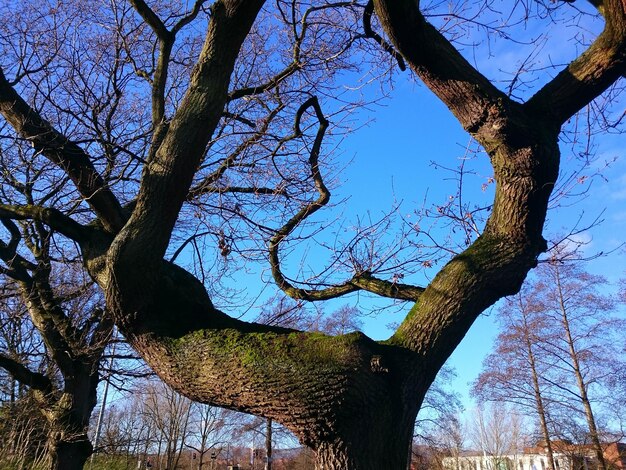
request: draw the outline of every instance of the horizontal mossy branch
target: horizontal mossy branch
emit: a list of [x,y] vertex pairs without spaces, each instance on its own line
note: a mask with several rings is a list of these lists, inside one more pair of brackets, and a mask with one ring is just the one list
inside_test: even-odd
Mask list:
[[151,367],[174,388],[194,400],[274,418],[292,429],[306,442],[330,435],[340,416],[340,422],[354,419],[367,412],[362,406],[374,408],[387,401],[395,403],[402,394],[406,365],[415,359],[414,354],[392,346],[380,344],[357,332],[334,337],[319,333],[294,331],[261,331],[262,325],[249,324],[257,331],[243,332],[240,328],[200,329],[179,337],[159,337],[149,334],[130,337],[131,344],[145,357]]

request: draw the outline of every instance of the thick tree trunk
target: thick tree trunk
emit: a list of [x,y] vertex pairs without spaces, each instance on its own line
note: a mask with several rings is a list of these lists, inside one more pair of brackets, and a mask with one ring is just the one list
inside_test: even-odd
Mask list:
[[86,462],[91,455],[93,450],[90,440],[86,434],[76,435],[68,435],[63,432],[57,432],[50,435],[48,442],[50,461],[50,470],[82,470]]
[[405,425],[400,421],[391,421],[388,426],[360,426],[356,422],[356,427],[353,431],[355,441],[346,441],[338,440],[331,442],[324,442],[317,449],[316,470],[379,470],[383,469],[396,470],[406,470],[408,458],[407,449],[412,438],[413,425],[407,427],[405,419]]

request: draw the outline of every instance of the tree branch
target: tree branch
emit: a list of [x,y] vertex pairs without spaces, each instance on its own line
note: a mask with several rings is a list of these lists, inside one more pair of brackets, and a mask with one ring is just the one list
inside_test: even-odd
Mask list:
[[174,35],[178,33],[182,28],[192,22],[196,18],[200,11],[202,7],[206,2],[208,0],[196,0],[193,7],[191,12],[182,18],[173,26],[172,31]]
[[144,20],[150,27],[161,41],[171,40],[172,36],[170,32],[162,21],[154,11],[142,0],[130,0],[131,4]]
[[243,97],[261,94],[275,87],[288,77],[300,69],[300,64],[294,61],[279,73],[266,82],[255,86],[243,88],[231,91],[228,96],[228,101],[232,101]]
[[31,388],[39,391],[47,395],[53,391],[52,383],[49,378],[42,374],[32,371],[22,364],[6,355],[0,352],[0,366],[4,369],[17,381]]
[[408,285],[395,283],[375,278],[366,272],[356,273],[353,278],[341,284],[323,289],[306,289],[298,288],[288,281],[282,272],[280,265],[279,249],[281,244],[301,223],[328,203],[331,195],[323,180],[319,168],[319,155],[323,139],[329,124],[323,113],[316,96],[312,97],[302,104],[296,113],[294,127],[294,134],[283,140],[287,140],[302,135],[301,124],[302,117],[307,109],[313,108],[320,124],[310,153],[309,164],[311,171],[311,177],[318,192],[318,198],[304,206],[280,228],[270,240],[268,247],[272,275],[279,288],[292,298],[313,301],[326,300],[339,297],[358,290],[365,290],[383,296],[398,299],[416,301],[424,289]]
[[401,71],[406,71],[406,65],[402,56],[386,41],[372,29],[371,24],[372,15],[374,12],[374,4],[373,0],[369,0],[364,10],[363,19],[363,25],[365,37],[372,39],[376,42],[396,60]]
[[626,6],[622,0],[604,0],[602,4],[602,11],[606,21],[604,30],[584,53],[571,63],[552,80],[539,90],[524,106],[534,114],[550,117],[560,124],[564,122],[600,95],[618,79],[626,74]]
[[35,220],[44,223],[54,230],[79,243],[88,239],[90,230],[55,208],[49,208],[32,205],[12,205],[0,204],[0,218],[19,220]]
[[23,100],[8,82],[0,67],[0,112],[18,134],[31,143],[33,147],[44,155],[51,161],[63,169],[73,182],[80,193],[95,212],[106,230],[111,233],[116,233],[125,224],[121,206],[102,178],[95,169],[88,155],[77,145],[54,128]]
[[[212,4],[212,13],[204,45],[191,76],[189,87],[158,148],[144,169],[136,205],[130,219],[111,246],[108,257],[109,265],[107,285],[107,305],[111,306],[113,313],[138,311],[148,298],[146,294],[158,281],[161,264],[182,204],[186,199],[195,174],[206,149],[207,144],[219,121],[226,103],[230,78],[242,44],[249,32],[264,0],[221,0]],[[118,309],[121,301],[127,306]]]
[[151,82],[152,120],[154,131],[151,151],[149,155],[153,155],[157,150],[162,141],[163,134],[166,130],[166,125],[164,121],[165,115],[165,94],[169,64],[175,39],[175,33],[168,30],[166,26],[154,11],[142,0],[131,0],[131,4],[149,26],[153,30],[157,37],[159,45],[159,54],[153,78]]
[[228,97],[228,101],[232,101],[243,97],[261,94],[276,87],[284,80],[298,71],[301,67],[301,49],[308,30],[308,18],[314,12],[328,8],[350,5],[350,2],[340,2],[336,3],[332,3],[320,6],[313,6],[308,8],[304,13],[300,22],[300,33],[297,32],[296,23],[292,25],[295,38],[293,46],[292,62],[286,66],[283,70],[264,83],[255,86],[243,88],[231,91]]
[[457,118],[464,128],[474,136],[485,124],[489,116],[487,112],[491,106],[501,107],[510,104],[511,100],[473,67],[439,31],[427,22],[419,10],[418,2],[411,0],[374,0],[375,11],[392,42],[409,64],[411,68],[422,80],[443,102]]
[[[66,316],[61,312],[53,310],[61,308],[49,303],[51,299],[40,291],[42,281],[33,279],[27,282],[19,282],[21,295],[28,309],[32,322],[40,333],[50,354],[59,368],[64,377],[74,375],[74,352],[71,348],[68,337],[74,332]],[[47,310],[51,307],[52,311]]]
[[263,121],[261,126],[254,133],[251,137],[247,139],[237,146],[235,150],[222,161],[217,169],[205,177],[193,187],[190,190],[187,199],[191,200],[205,193],[226,192],[216,186],[218,182],[228,169],[236,165],[244,151],[259,141],[265,136],[268,129],[273,120],[284,107],[284,105],[280,105],[276,109],[272,110],[269,114]]
[[196,187],[190,190],[189,198],[193,199],[201,194],[215,194],[238,193],[243,194],[266,195],[275,195],[286,196],[288,195],[287,191],[283,188],[257,187],[226,186],[222,187],[216,186],[208,186],[204,184],[201,188]]

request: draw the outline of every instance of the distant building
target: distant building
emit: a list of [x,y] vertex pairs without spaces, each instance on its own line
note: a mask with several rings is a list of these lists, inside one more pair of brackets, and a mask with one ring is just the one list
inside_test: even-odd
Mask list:
[[[546,446],[540,443],[533,447],[525,448],[521,453],[494,456],[485,452],[475,451],[464,451],[455,456],[447,456],[442,459],[442,465],[447,470],[550,470]],[[593,448],[589,445],[577,445],[562,441],[553,441],[552,447],[556,470],[594,470],[598,468]],[[616,470],[626,470],[626,443],[611,443],[604,445],[604,455],[607,465]]]

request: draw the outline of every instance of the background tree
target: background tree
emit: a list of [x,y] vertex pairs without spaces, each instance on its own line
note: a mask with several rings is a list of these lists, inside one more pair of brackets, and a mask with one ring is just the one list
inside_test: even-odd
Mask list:
[[435,468],[443,469],[447,468],[442,464],[442,459],[448,457],[452,458],[454,470],[461,470],[461,462],[462,452],[465,450],[468,443],[468,434],[467,423],[464,423],[460,414],[446,416],[441,422],[432,437],[434,443],[433,447],[439,451],[438,458],[433,462],[437,464]]
[[518,409],[529,411],[529,415],[537,417],[542,438],[545,445],[549,464],[552,469],[556,470],[552,446],[552,434],[550,429],[554,429],[554,424],[549,422],[550,415],[548,411],[551,401],[549,394],[549,362],[541,359],[542,348],[538,344],[549,320],[543,315],[536,301],[535,292],[526,284],[516,296],[507,298],[502,306],[498,317],[501,327],[501,331],[496,339],[495,349],[484,361],[482,371],[473,386],[473,393],[482,402],[509,403]]
[[[70,274],[64,280],[61,272],[55,279],[60,285],[53,286],[50,280],[51,272],[47,248],[48,240],[37,239],[35,229],[30,235],[36,261],[32,262],[15,253],[10,257],[6,250],[2,257],[15,280],[4,287],[5,297],[2,324],[5,341],[0,350],[0,365],[10,376],[10,404],[35,404],[47,422],[46,426],[34,430],[31,426],[42,422],[29,416],[30,425],[24,429],[33,434],[47,435],[47,454],[52,468],[81,468],[91,453],[92,447],[87,435],[89,419],[96,402],[96,392],[99,381],[99,365],[112,328],[112,322],[103,314],[92,287],[75,281]],[[7,221],[17,235],[22,233],[17,225]],[[28,234],[28,225],[21,228]],[[25,425],[16,419],[16,426]],[[28,455],[36,458],[38,453]]]
[[[525,438],[523,418],[503,405],[491,403],[487,408],[478,407],[475,412],[474,418],[469,426],[469,435],[474,447],[482,451],[485,458],[487,467],[493,469],[500,469],[515,468],[516,464],[515,459],[521,449],[528,444]],[[510,461],[512,455],[514,460]]]
[[[496,350],[485,360],[483,371],[474,385],[474,391],[481,399],[508,402],[523,408],[531,408],[538,419],[543,440],[546,444],[550,464],[554,465],[551,441],[553,437],[584,443],[589,439],[594,448],[600,467],[604,466],[603,438],[595,416],[602,411],[602,404],[614,403],[609,396],[620,393],[617,383],[624,362],[620,360],[619,339],[614,333],[623,329],[623,320],[615,316],[615,305],[604,278],[590,274],[584,270],[584,263],[562,248],[557,247],[536,272],[535,276],[515,298],[507,299],[500,312],[501,332],[496,341]],[[580,432],[580,417],[585,417],[586,429],[583,436]]]
[[[503,296],[516,293],[547,244],[541,235],[549,201],[559,173],[561,130],[577,112],[605,93],[625,72],[626,14],[622,0],[595,2],[604,18],[604,29],[583,52],[560,71],[519,96],[513,84],[508,90],[499,89],[453,46],[460,30],[445,23],[452,16],[445,5],[431,10],[412,0],[375,0],[366,4],[235,0],[170,5],[136,0],[85,6],[80,1],[48,8],[10,6],[3,36],[0,111],[6,123],[2,149],[12,149],[10,163],[25,155],[45,168],[45,180],[59,183],[53,198],[3,200],[0,213],[5,220],[27,221],[53,232],[55,260],[77,259],[103,292],[107,309],[128,341],[165,382],[194,400],[262,415],[282,423],[315,451],[319,469],[404,468],[417,412],[434,377],[480,313]],[[414,74],[431,89],[489,156],[496,186],[492,209],[482,231],[444,265],[426,287],[399,283],[400,273],[428,263],[417,250],[403,262],[399,250],[372,250],[374,234],[333,248],[334,263],[299,284],[286,271],[285,256],[330,200],[326,141],[334,112],[327,113],[340,71],[365,65],[375,49]],[[303,301],[321,301],[361,290],[414,304],[389,340],[376,342],[359,332],[336,336],[245,322],[222,312],[214,302],[220,289],[213,276],[235,252],[254,260],[266,248],[273,280],[287,295]],[[192,273],[173,263],[186,248],[198,262]],[[459,24],[490,29],[474,17]],[[27,237],[12,244],[23,252]],[[478,2],[478,14],[493,11]],[[553,5],[539,4],[541,11],[553,12]],[[363,54],[352,46],[365,45]]]
[[[429,468],[434,465],[440,465],[440,460],[445,453],[458,458],[459,453],[462,449],[463,441],[460,435],[460,425],[458,421],[463,409],[459,393],[451,387],[451,382],[456,376],[455,370],[448,366],[443,366],[427,393],[416,420],[414,433],[409,460],[409,466],[412,461],[422,462],[421,468],[423,464]],[[424,452],[425,447],[428,451]]]
[[192,403],[190,422],[190,436],[185,443],[186,447],[196,453],[198,469],[202,470],[208,462],[208,458],[212,452],[219,448],[223,448],[229,440],[235,426],[233,412],[203,404],[196,403]]
[[162,383],[156,382],[147,385],[142,394],[144,406],[142,411],[150,426],[154,430],[155,436],[156,454],[158,455],[157,468],[162,469],[176,468],[181,460],[181,454],[190,435],[190,418],[192,404],[190,400],[178,394]]
[[614,347],[618,339],[611,334],[617,329],[622,330],[625,322],[612,316],[614,305],[613,299],[600,291],[607,284],[605,279],[586,272],[576,263],[561,262],[562,252],[555,251],[547,264],[538,271],[538,280],[535,293],[540,303],[540,308],[547,319],[544,340],[540,345],[550,356],[552,364],[552,372],[551,383],[556,386],[565,401],[572,397],[577,401],[585,417],[591,443],[594,447],[597,460],[600,468],[607,468],[599,429],[592,402],[610,394],[608,387],[611,381],[610,376],[620,369],[619,351]]

